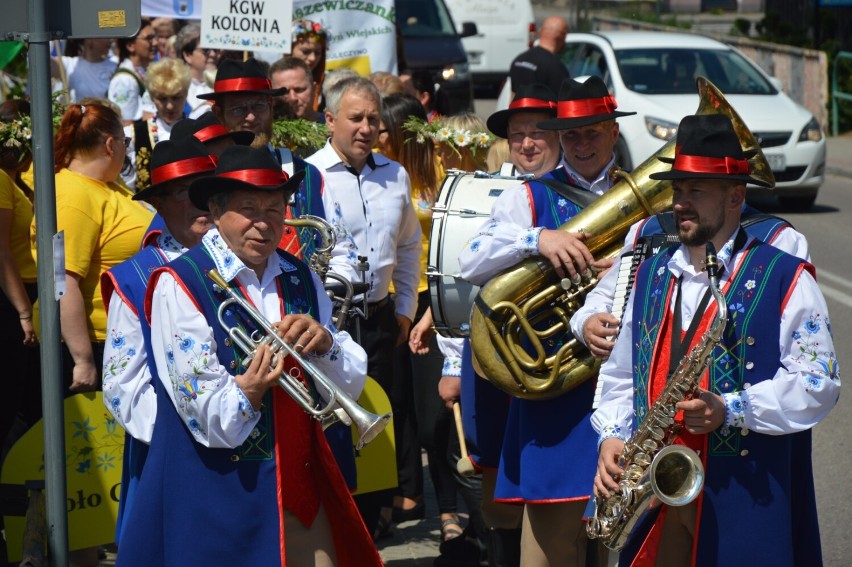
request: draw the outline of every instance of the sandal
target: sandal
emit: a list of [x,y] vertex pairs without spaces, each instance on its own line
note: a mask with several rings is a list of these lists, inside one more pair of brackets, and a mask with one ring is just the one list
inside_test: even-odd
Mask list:
[[463,532],[460,522],[458,518],[449,518],[441,522],[441,536],[442,542],[447,542],[461,536]]
[[378,522],[373,535],[373,541],[377,542],[383,539],[393,537],[392,521],[379,514]]

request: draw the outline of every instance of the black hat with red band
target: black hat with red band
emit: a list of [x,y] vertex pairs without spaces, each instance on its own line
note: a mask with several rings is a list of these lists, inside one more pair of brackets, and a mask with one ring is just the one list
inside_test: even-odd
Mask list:
[[284,172],[278,162],[266,148],[253,148],[246,146],[235,145],[228,148],[221,154],[216,168],[212,175],[192,183],[189,190],[189,197],[193,204],[203,210],[209,210],[208,201],[213,195],[225,191],[283,191],[286,200],[297,189],[305,174],[304,170],[296,172],[291,176]]
[[132,198],[136,200],[146,200],[166,189],[166,184],[178,180],[196,176],[202,174],[212,174],[216,167],[216,160],[209,153],[205,145],[193,138],[189,138],[182,141],[166,140],[156,144],[152,152],[150,164],[150,175],[151,185],[135,194]]
[[737,136],[730,118],[719,113],[709,115],[690,115],[683,118],[678,128],[674,159],[661,157],[659,160],[673,165],[669,171],[650,174],[650,178],[657,180],[697,179],[718,179],[750,183],[766,187],[772,187],[770,183],[751,177],[748,159],[755,155],[754,151],[744,151]]
[[175,123],[171,131],[170,138],[176,140],[184,138],[188,136],[192,136],[203,143],[211,142],[226,137],[230,137],[237,145],[250,145],[254,139],[254,134],[249,131],[228,131],[226,127],[221,123],[212,111],[204,113],[196,119],[187,118],[182,119]]
[[583,84],[573,79],[565,79],[561,85],[556,108],[556,118],[538,123],[539,128],[547,130],[560,130],[577,128],[595,124],[620,117],[633,115],[637,112],[622,112],[616,110],[617,104],[614,96],[610,94],[603,80],[596,76],[591,76]]
[[489,116],[487,120],[487,128],[495,135],[502,138],[507,138],[508,123],[511,116],[524,112],[544,113],[552,116],[556,116],[556,97],[552,90],[544,84],[534,84],[519,86],[514,98],[507,109],[498,111]]
[[221,62],[217,70],[213,92],[197,95],[198,99],[214,100],[226,94],[256,94],[278,96],[288,92],[287,88],[272,89],[270,81],[262,64],[252,57],[244,61],[233,59],[226,59]]

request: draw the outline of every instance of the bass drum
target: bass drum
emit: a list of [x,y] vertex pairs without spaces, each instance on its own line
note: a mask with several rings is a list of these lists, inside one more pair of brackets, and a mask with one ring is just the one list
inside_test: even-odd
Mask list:
[[490,215],[493,203],[504,190],[517,186],[526,180],[522,177],[450,171],[443,183],[434,206],[430,234],[429,258],[426,274],[429,282],[432,314],[436,331],[446,337],[467,337],[469,333],[471,308],[480,288],[459,277],[460,271],[458,257],[464,246]]

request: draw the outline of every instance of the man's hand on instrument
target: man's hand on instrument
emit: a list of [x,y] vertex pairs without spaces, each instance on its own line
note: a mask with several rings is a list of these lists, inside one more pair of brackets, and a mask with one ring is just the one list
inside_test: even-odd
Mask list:
[[583,338],[591,353],[596,359],[604,359],[608,357],[614,346],[614,338],[618,331],[618,327],[619,323],[618,319],[611,314],[606,312],[601,312],[590,316],[583,325]]
[[278,379],[282,376],[284,369],[284,356],[278,356],[275,366],[271,368],[273,361],[273,355],[268,345],[259,345],[245,373],[236,376],[235,381],[238,386],[256,411],[260,410],[262,399],[266,392],[277,383]]
[[411,328],[412,322],[408,317],[398,314],[396,315],[399,331],[395,345],[397,347],[407,342]]
[[439,382],[438,389],[439,395],[448,409],[452,410],[453,404],[459,400],[460,396],[460,388],[461,378],[457,376],[442,376]]
[[300,355],[314,354],[322,355],[328,352],[333,345],[333,338],[328,330],[309,315],[301,314],[286,315],[281,321],[273,324],[278,335]]
[[615,260],[614,258],[601,258],[594,261],[592,264],[593,269],[597,271],[597,278],[599,282],[614,264]]
[[540,232],[538,246],[540,254],[550,261],[560,278],[568,277],[575,282],[579,282],[580,274],[587,272],[595,260],[583,241],[583,233],[571,233],[559,230],[544,229]]
[[619,465],[619,461],[625,442],[617,437],[612,437],[603,441],[600,446],[597,470],[594,480],[594,495],[608,498],[612,492],[617,492],[619,487],[614,477],[622,475],[624,471]]
[[725,403],[722,397],[706,390],[701,389],[696,397],[691,400],[678,402],[676,408],[683,411],[686,430],[694,434],[704,434],[715,430],[723,424],[725,417]]
[[409,347],[412,353],[420,355],[425,355],[429,353],[431,340],[435,336],[435,332],[432,326],[433,322],[431,315],[431,309],[427,309],[424,314],[411,330],[408,341]]

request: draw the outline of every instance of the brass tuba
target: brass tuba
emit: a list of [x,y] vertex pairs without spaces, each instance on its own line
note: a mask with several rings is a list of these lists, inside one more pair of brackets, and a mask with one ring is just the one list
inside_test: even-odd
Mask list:
[[[579,284],[567,279],[559,280],[550,262],[541,258],[530,258],[503,272],[482,287],[472,309],[470,338],[475,369],[500,389],[516,397],[531,399],[548,399],[567,392],[595,375],[600,365],[584,345],[571,336],[569,322],[597,281],[592,273],[583,277]],[[621,179],[604,195],[558,229],[570,232],[582,232],[585,236],[585,244],[595,257],[611,256],[617,253],[630,226],[642,218],[664,211],[671,206],[672,188],[670,181],[653,180],[648,176],[667,167],[658,157],[673,158],[676,140],[672,139],[631,173],[617,172]],[[757,152],[749,160],[752,176],[774,184],[774,177],[757,141],[717,87],[703,76],[696,80],[700,99],[696,114],[722,114],[731,118],[743,150]],[[558,346],[555,352],[547,353],[547,343]],[[566,336],[570,339],[559,345]]]

